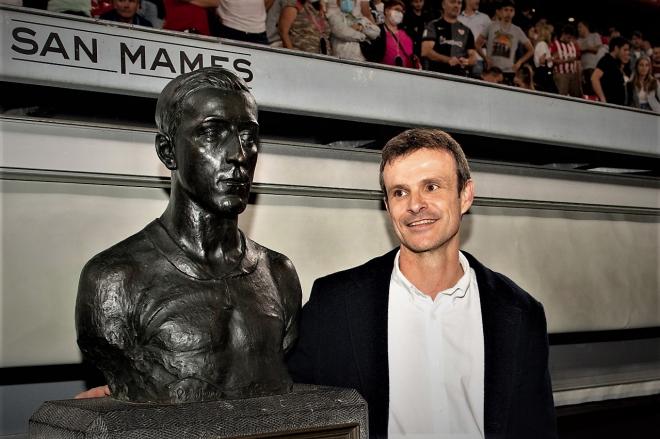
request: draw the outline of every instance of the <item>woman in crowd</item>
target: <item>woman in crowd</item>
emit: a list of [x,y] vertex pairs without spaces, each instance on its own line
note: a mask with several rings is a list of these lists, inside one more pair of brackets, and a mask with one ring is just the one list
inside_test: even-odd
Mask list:
[[280,17],[278,27],[282,42],[283,47],[311,53],[331,54],[331,49],[329,43],[330,31],[330,27],[325,16],[325,12],[320,1],[304,0],[298,0],[283,7]]
[[633,107],[660,112],[659,91],[658,82],[651,73],[651,60],[644,55],[636,60],[631,80],[627,84],[627,104]]
[[536,89],[547,92],[558,93],[554,82],[552,69],[553,65],[552,55],[550,50],[550,46],[553,30],[553,26],[544,22],[540,22],[537,26],[537,40],[534,52],[534,58]]
[[389,0],[385,2],[384,15],[384,24],[381,25],[381,34],[380,38],[384,38],[385,44],[384,55],[382,61],[383,64],[413,68],[420,68],[419,61],[414,54],[413,39],[402,29],[398,29],[403,20],[405,7],[402,0]]
[[534,81],[534,74],[532,69],[530,65],[524,64],[515,74],[513,82],[516,87],[522,88],[528,90],[535,90]]
[[366,61],[360,46],[360,42],[369,41],[377,39],[380,34],[380,29],[368,19],[365,17],[357,17],[353,14],[354,0],[337,0],[338,8],[333,9],[328,15],[328,20],[330,24],[332,45],[334,55],[342,59],[346,59],[358,61]]

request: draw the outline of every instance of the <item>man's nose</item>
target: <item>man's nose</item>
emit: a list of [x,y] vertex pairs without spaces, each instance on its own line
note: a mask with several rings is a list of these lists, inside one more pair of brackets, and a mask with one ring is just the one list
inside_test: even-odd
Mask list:
[[408,206],[408,210],[412,213],[418,213],[424,210],[427,206],[426,200],[422,194],[417,191],[412,191],[408,199],[409,203]]

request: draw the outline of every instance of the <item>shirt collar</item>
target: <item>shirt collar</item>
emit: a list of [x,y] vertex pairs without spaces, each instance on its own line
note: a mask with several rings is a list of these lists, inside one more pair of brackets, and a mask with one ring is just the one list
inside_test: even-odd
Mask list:
[[[464,273],[454,286],[439,292],[436,298],[446,296],[450,296],[455,299],[459,299],[465,297],[469,288],[471,279],[471,268],[466,257],[459,250],[459,261]],[[396,253],[392,275],[392,279],[408,293],[413,300],[425,299],[429,297],[412,284],[400,270],[399,264],[400,250]]]
[[214,280],[225,279],[249,274],[255,271],[259,261],[260,253],[253,241],[245,237],[243,233],[239,230],[242,245],[244,249],[243,255],[237,266],[233,268],[220,278],[216,278],[201,266],[189,258],[172,238],[165,227],[158,218],[144,228],[147,237],[158,251],[179,271],[189,276],[199,280]]

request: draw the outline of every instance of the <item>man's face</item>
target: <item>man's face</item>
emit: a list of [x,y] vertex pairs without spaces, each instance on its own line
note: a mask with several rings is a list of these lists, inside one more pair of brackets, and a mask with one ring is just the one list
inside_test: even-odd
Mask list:
[[204,88],[194,92],[187,97],[182,105],[182,116],[173,140],[176,164],[176,181],[193,201],[205,210],[217,214],[234,216],[242,212],[247,205],[250,188],[258,156],[258,134],[257,109],[253,97],[245,92],[219,90],[212,88]]
[[638,49],[641,47],[642,43],[642,38],[638,36],[632,36],[631,40],[631,44],[634,49]]
[[400,241],[402,250],[417,253],[433,252],[448,247],[453,243],[458,247],[458,234],[462,214],[468,210],[472,202],[472,181],[468,182],[459,197],[456,164],[452,155],[448,151],[424,148],[403,157],[399,157],[384,167],[383,174],[388,212],[395,231]]
[[660,63],[660,47],[654,47],[652,57],[653,63]]
[[453,19],[457,18],[460,13],[462,2],[462,0],[443,0],[442,3],[443,13],[445,17],[448,17]]
[[588,36],[589,30],[585,24],[580,22],[577,27],[578,33],[581,38],[584,38]]
[[482,75],[482,79],[487,82],[500,84],[503,83],[503,75],[500,73],[486,73]]
[[616,58],[618,58],[621,63],[626,64],[630,61],[630,47],[628,44],[624,44],[622,47],[618,48],[616,54],[615,52]]
[[508,6],[498,9],[499,13],[499,19],[505,22],[511,22],[513,18],[515,15],[515,10],[512,6]]
[[470,7],[473,10],[478,10],[480,5],[480,0],[467,0],[466,3],[466,5]]
[[412,0],[410,4],[412,8],[415,12],[421,12],[424,5],[424,0]]
[[113,0],[113,5],[118,14],[123,18],[128,19],[132,19],[135,15],[139,7],[139,0]]

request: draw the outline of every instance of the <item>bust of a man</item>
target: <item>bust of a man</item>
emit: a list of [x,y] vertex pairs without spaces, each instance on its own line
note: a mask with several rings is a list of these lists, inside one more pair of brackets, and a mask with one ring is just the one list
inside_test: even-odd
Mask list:
[[118,399],[139,402],[183,402],[258,396],[288,392],[293,386],[284,362],[284,354],[297,337],[297,317],[301,302],[301,288],[294,267],[287,258],[250,240],[238,228],[238,216],[246,208],[258,154],[259,134],[256,103],[244,82],[229,71],[218,68],[206,68],[177,77],[166,86],[159,97],[156,109],[156,150],[159,158],[171,172],[171,192],[168,206],[162,215],[136,234],[93,257],[86,265],[81,274],[76,307],[78,343],[83,355],[104,373],[113,396]]

